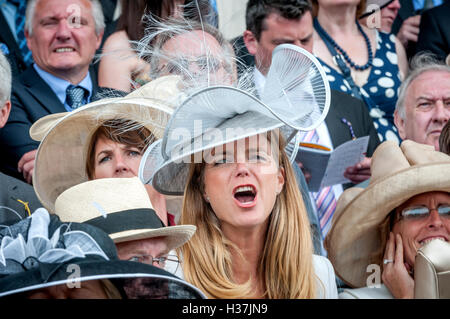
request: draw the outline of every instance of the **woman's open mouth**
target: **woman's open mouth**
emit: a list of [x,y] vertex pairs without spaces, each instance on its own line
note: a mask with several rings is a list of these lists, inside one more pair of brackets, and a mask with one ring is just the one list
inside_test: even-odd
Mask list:
[[252,185],[240,185],[233,190],[233,195],[234,199],[238,206],[245,208],[247,208],[252,207],[256,205],[256,201],[257,193],[256,188]]

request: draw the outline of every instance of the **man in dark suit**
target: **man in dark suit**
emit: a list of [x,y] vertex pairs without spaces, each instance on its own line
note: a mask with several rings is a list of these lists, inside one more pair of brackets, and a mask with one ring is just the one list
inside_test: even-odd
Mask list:
[[[11,224],[18,221],[22,218],[24,218],[38,208],[42,206],[37,198],[33,188],[29,185],[19,180],[4,174],[0,172],[0,225]],[[3,128],[8,118],[11,108],[10,96],[11,90],[11,68],[7,60],[4,55],[0,53],[0,130]]]
[[425,51],[429,51],[433,53],[441,60],[445,60],[450,53],[450,29],[449,25],[450,13],[450,1],[448,1],[440,6],[426,11],[422,14],[419,37],[416,49],[417,52]]
[[98,0],[30,0],[27,5],[33,10],[27,10],[25,26],[25,35],[35,63],[26,70],[13,82],[11,115],[6,125],[0,133],[0,146],[4,154],[0,160],[0,168],[3,172],[16,177],[20,177],[31,183],[34,164],[34,160],[38,143],[32,140],[29,134],[29,129],[33,123],[43,116],[54,113],[70,111],[91,101],[97,90],[97,84],[94,75],[89,72],[89,68],[95,53],[101,42],[104,26],[104,20],[101,5]]
[[[22,3],[26,5],[27,0],[2,0],[0,3],[0,31],[0,50],[8,59],[11,65],[13,77],[18,75],[23,72],[32,61],[32,59],[30,59],[29,63],[25,63],[23,55],[19,47],[20,40],[17,35],[16,22],[21,15],[25,20],[25,13],[20,10]],[[115,30],[114,15],[119,0],[100,0],[104,15],[105,23],[105,35],[102,40],[103,43],[106,39],[106,29],[111,30],[107,34],[111,34]],[[102,52],[97,51],[98,54]]]
[[[299,46],[312,53],[313,43],[313,28],[311,7],[307,0],[248,0],[246,18],[247,29],[242,36],[249,53],[255,57],[255,67],[253,77],[257,91],[260,92],[265,82],[265,77],[271,64],[272,52],[278,44],[288,43]],[[367,156],[371,156],[379,142],[375,127],[366,107],[363,102],[348,95],[332,90],[330,109],[324,123],[315,130],[322,144],[334,148],[354,137],[359,137],[369,135],[370,139]],[[370,178],[370,158],[366,157],[363,161],[352,167],[347,168],[346,177],[356,184]],[[331,219],[325,221],[319,220],[324,236],[331,224]],[[343,190],[341,185],[336,185],[331,188],[336,200]],[[328,212],[327,216],[332,216],[332,212]]]

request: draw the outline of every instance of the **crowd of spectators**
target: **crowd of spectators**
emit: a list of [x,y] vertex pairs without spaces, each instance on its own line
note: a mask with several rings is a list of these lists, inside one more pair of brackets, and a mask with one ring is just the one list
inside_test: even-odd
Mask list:
[[[450,0],[247,0],[244,31],[235,39],[226,39],[219,30],[220,8],[215,0],[0,0],[0,186],[0,296],[35,298],[303,298],[413,298],[427,293],[420,275],[426,268],[415,261],[420,252],[450,256],[450,23]],[[367,145],[356,162],[344,162],[340,182],[312,187],[318,171],[309,169],[297,152],[307,146],[331,152],[342,145],[366,139]],[[85,268],[84,290],[69,290],[57,270],[45,285],[40,278],[44,266],[57,268],[70,262]],[[371,288],[368,269],[373,265],[381,268],[376,289]],[[48,242],[43,249],[20,250],[23,245],[33,246],[36,235]],[[441,279],[441,296],[450,296],[446,274]],[[59,235],[63,228],[69,235]]]

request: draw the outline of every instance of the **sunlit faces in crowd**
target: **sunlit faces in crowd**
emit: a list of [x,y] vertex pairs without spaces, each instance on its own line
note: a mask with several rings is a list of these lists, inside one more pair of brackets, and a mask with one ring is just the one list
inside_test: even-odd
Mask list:
[[31,19],[31,28],[25,31],[28,46],[32,52],[33,58],[37,65],[45,71],[61,78],[81,77],[79,81],[86,75],[90,64],[94,56],[96,50],[99,48],[104,30],[96,30],[96,22],[93,15],[93,5],[91,1],[87,0],[38,0],[36,4],[34,14]]
[[278,194],[282,191],[284,183],[284,170],[278,166],[278,145],[274,138],[270,139],[275,142],[270,142],[266,134],[259,135],[229,143],[213,149],[206,157],[206,162],[203,173],[204,197],[211,207],[217,217],[221,222],[221,227],[225,234],[231,229],[263,227],[260,229],[265,229],[270,214],[274,206]]
[[413,80],[407,89],[404,104],[404,115],[400,112],[395,112],[395,123],[399,131],[401,139],[409,139],[419,143],[432,145],[439,151],[439,137],[443,128],[450,118],[450,73],[441,71],[426,71]]
[[283,17],[277,13],[270,13],[265,20],[259,39],[249,30],[244,32],[244,40],[249,51],[249,53],[255,56],[255,61],[258,68],[265,76],[270,68],[272,57],[272,53],[276,46],[287,43],[299,46],[312,53],[313,45],[313,25],[311,12],[305,12],[298,20],[294,19],[288,19]]
[[445,192],[428,192],[413,197],[398,207],[395,212],[395,221],[391,232],[401,235],[403,244],[404,260],[412,269],[414,266],[415,257],[419,248],[431,240],[438,239],[448,242],[450,239],[450,194]]

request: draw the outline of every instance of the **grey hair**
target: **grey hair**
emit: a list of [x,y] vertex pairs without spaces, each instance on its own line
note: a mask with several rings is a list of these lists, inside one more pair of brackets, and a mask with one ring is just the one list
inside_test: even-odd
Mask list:
[[[177,53],[176,50],[169,52],[164,52],[162,49],[164,45],[169,39],[194,31],[202,31],[212,36],[218,43],[221,49],[220,58],[222,61],[225,71],[236,81],[237,76],[236,67],[237,59],[235,58],[234,51],[230,43],[224,37],[218,29],[206,23],[185,19],[176,18],[171,18],[161,21],[154,18],[150,15],[144,16],[143,20],[151,22],[152,27],[146,29],[145,36],[139,41],[134,43],[138,56],[150,64],[150,78],[154,79],[164,75],[158,68],[161,59],[176,61],[172,56],[183,53]],[[196,83],[196,87],[207,85],[210,73],[209,64],[204,66],[204,69],[201,77],[190,73],[187,69],[180,65],[180,69],[184,78]],[[198,36],[199,46],[205,39]],[[208,62],[211,52],[207,52]]]
[[398,99],[396,105],[396,110],[399,114],[400,118],[405,119],[406,114],[404,105],[408,88],[413,81],[422,74],[429,71],[434,71],[445,72],[450,73],[450,67],[439,60],[432,53],[424,52],[426,53],[417,54],[411,61],[411,71],[401,85],[399,89],[398,95]]
[[4,55],[0,52],[0,105],[0,109],[4,107],[5,103],[9,100],[10,100],[11,94],[11,83],[12,79],[11,68],[9,62]]
[[[92,15],[94,19],[95,23],[95,31],[98,36],[104,31],[105,26],[104,16],[101,4],[99,0],[90,0],[92,4]],[[31,37],[33,30],[33,21],[35,13],[36,5],[39,0],[29,0],[27,5],[26,14],[25,24],[25,28]]]

